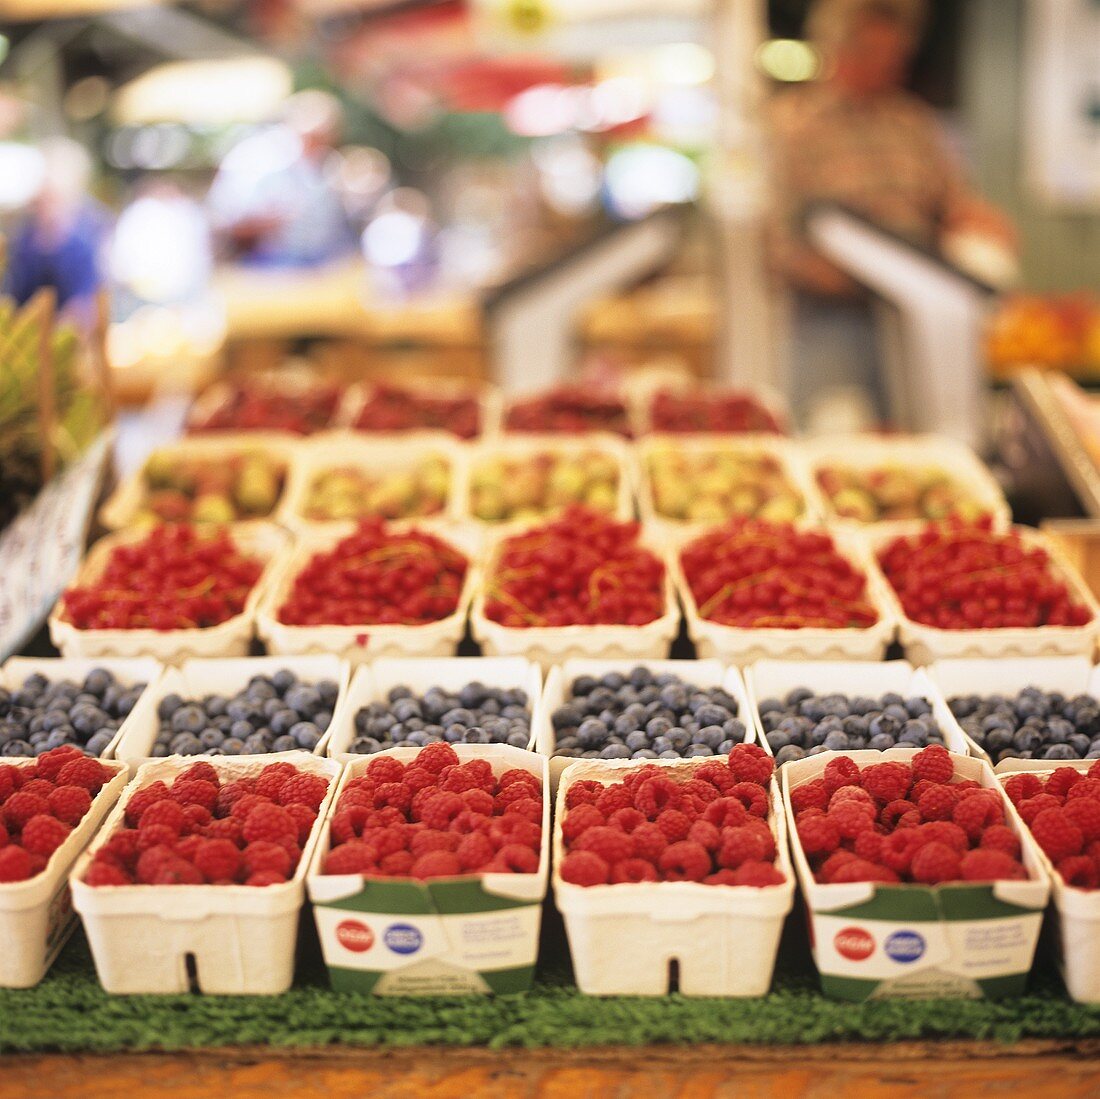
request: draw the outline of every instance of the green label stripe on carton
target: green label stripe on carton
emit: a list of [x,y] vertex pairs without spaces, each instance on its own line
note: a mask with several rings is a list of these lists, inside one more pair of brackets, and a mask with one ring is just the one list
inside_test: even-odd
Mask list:
[[405,880],[365,880],[362,889],[352,896],[322,902],[325,907],[354,911],[399,915],[457,914],[495,911],[528,906],[541,903],[540,901],[504,897],[486,892],[477,879],[431,883],[427,884]]
[[870,900],[845,907],[827,910],[829,915],[904,922],[927,922],[943,920],[1006,919],[1033,914],[1037,908],[1011,904],[996,898],[992,885],[983,884],[970,886],[952,886],[943,888],[895,887],[876,889]]

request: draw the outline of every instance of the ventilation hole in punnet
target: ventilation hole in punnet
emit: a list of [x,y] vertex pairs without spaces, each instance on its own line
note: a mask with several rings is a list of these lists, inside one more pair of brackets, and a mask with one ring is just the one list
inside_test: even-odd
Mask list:
[[194,953],[187,953],[185,956],[185,965],[188,983],[188,990],[193,993],[200,993],[201,989],[198,976],[197,961],[196,957]]
[[680,964],[678,959],[674,958],[669,960],[668,981],[668,992],[673,993],[678,992],[680,987]]

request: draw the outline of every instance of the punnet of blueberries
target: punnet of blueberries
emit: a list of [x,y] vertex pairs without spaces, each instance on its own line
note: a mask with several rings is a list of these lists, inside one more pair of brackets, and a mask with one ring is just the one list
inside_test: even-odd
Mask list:
[[32,757],[65,745],[74,745],[93,758],[102,755],[145,689],[146,684],[124,685],[107,669],[95,668],[80,682],[69,679],[52,680],[38,673],[29,675],[20,687],[12,690],[0,687],[0,755],[7,757]]
[[827,751],[841,751],[865,749],[884,750],[895,747],[922,748],[930,744],[944,744],[944,738],[927,699],[915,696],[908,697],[892,692],[873,698],[833,693],[819,696],[804,686],[788,691],[784,698],[766,698],[757,706],[764,733],[778,765]]
[[375,701],[360,709],[355,716],[356,737],[348,750],[357,754],[372,754],[391,747],[405,745],[421,747],[436,742],[479,744],[504,744],[527,749],[531,736],[529,699],[526,691],[520,688],[496,688],[474,681],[453,692],[434,685],[419,696],[406,686],[396,686],[389,691],[385,702]]
[[1100,758],[1100,700],[1084,694],[1068,697],[1058,692],[1048,692],[1030,685],[1011,698],[1001,694],[956,696],[948,700],[948,705],[965,732],[996,762],[1010,758],[1057,760],[1092,759]]
[[329,726],[338,694],[338,685],[333,680],[322,680],[312,684],[303,682],[290,669],[281,669],[270,675],[253,675],[244,689],[233,695],[210,694],[200,699],[184,699],[177,692],[163,696],[158,706],[159,730],[151,753],[156,757],[175,755],[240,755],[314,749]]
[[614,671],[599,678],[583,674],[572,682],[567,701],[550,715],[556,738],[553,756],[573,758],[634,759],[674,759],[728,754],[734,745],[746,740],[746,726],[738,717],[738,701],[721,687],[701,687],[688,683],[673,673],[656,673],[640,665],[624,675]]

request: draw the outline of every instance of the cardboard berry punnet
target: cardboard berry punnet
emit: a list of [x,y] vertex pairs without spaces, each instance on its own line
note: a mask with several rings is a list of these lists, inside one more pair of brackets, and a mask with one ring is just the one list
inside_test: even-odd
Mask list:
[[[286,991],[292,984],[299,918],[305,894],[304,879],[321,824],[341,769],[337,762],[302,752],[236,757],[176,756],[143,764],[89,849],[76,864],[70,877],[74,906],[82,918],[100,983],[111,994],[163,994],[187,992],[192,984],[202,993],[275,995]],[[213,766],[222,780],[257,776],[269,763],[291,762],[297,770],[327,778],[329,787],[293,875],[288,881],[261,887],[235,884],[109,885],[90,886],[84,879],[95,853],[124,822],[127,804],[139,790],[158,780],[169,783],[200,760]]]
[[972,780],[1000,795],[1006,823],[1019,839],[1027,880],[963,881],[930,886],[914,884],[884,884],[864,881],[826,884],[817,881],[801,843],[791,803],[791,792],[821,775],[830,761],[844,755],[862,769],[885,761],[911,762],[917,749],[895,748],[882,751],[827,752],[785,764],[780,775],[794,864],[807,906],[812,951],[825,995],[856,1001],[885,998],[1000,997],[1023,993],[1051,887],[1040,852],[985,761],[953,754],[954,778]]
[[781,884],[762,886],[708,884],[695,881],[648,881],[586,886],[569,883],[560,877],[565,848],[562,829],[570,785],[583,780],[594,780],[607,785],[621,781],[632,770],[652,765],[685,776],[715,759],[700,758],[689,760],[580,760],[563,771],[557,795],[554,836],[554,900],[564,919],[578,989],[589,995],[666,995],[670,990],[670,973],[673,962],[678,966],[678,991],[685,996],[763,996],[770,987],[784,920],[792,907],[795,880],[788,853],[786,823],[775,777],[769,780],[769,822],[777,851],[775,864],[785,879]]
[[[546,760],[534,753],[505,745],[453,745],[462,764],[474,759],[488,760],[495,776],[517,768],[537,776],[542,788],[543,808],[540,861],[536,873],[482,873],[449,878],[373,877],[361,874],[324,874],[324,864],[331,847],[332,811],[325,817],[306,883],[332,987],[340,991],[370,992],[385,995],[438,995],[518,992],[531,988],[537,957],[542,910],[548,882],[550,812]],[[403,763],[411,763],[422,749],[399,747],[355,759],[346,768],[331,805],[335,806],[348,783],[362,774],[372,761],[389,756]]]
[[[29,988],[42,980],[76,925],[68,879],[70,869],[126,786],[128,778],[127,767],[114,761],[100,760],[112,776],[93,799],[88,811],[50,858],[46,868],[39,874],[27,880],[0,884],[0,983],[0,987]],[[34,759],[6,758],[3,763],[19,766],[35,763]]]

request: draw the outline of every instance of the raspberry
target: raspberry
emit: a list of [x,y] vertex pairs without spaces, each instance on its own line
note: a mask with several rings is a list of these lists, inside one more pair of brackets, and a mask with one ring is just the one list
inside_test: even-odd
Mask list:
[[861,774],[862,788],[872,796],[884,802],[890,802],[904,799],[912,784],[913,774],[909,766],[901,762],[889,761],[868,766]]
[[736,876],[736,872],[728,869],[722,868],[703,879],[704,884],[715,885],[733,886],[739,884]]
[[438,778],[435,774],[413,764],[407,768],[401,781],[414,795],[422,790],[436,787]]
[[422,879],[461,875],[462,867],[458,858],[453,852],[433,851],[418,858],[414,861],[409,872],[412,877]]
[[293,860],[286,850],[278,844],[264,840],[258,840],[248,844],[240,854],[246,878],[264,871],[273,871],[288,878],[293,866]]
[[22,845],[29,853],[40,855],[48,859],[67,839],[72,830],[68,825],[49,815],[39,815],[31,818],[24,826],[21,839]]
[[960,826],[950,821],[933,821],[922,824],[917,830],[922,845],[932,842],[943,843],[957,850],[960,854],[969,849],[970,843],[967,835]]
[[394,826],[403,826],[407,823],[405,817],[397,810],[391,807],[378,810],[371,809],[368,814],[366,827],[371,829],[378,828],[390,828]]
[[910,868],[911,877],[916,882],[931,885],[958,879],[960,873],[961,855],[959,851],[945,843],[934,841],[922,846],[913,856]]
[[541,844],[542,832],[541,825],[517,816],[511,815],[493,821],[490,827],[489,838],[496,843],[498,834],[502,839],[498,846],[503,846],[505,842],[512,843],[520,843],[537,849]]
[[1100,800],[1100,780],[1088,778],[1084,778],[1072,785],[1066,793],[1066,800],[1067,804],[1077,800]]
[[877,864],[858,858],[854,858],[838,869],[832,876],[832,883],[872,882],[887,884],[892,884],[899,881],[899,875],[887,866]]
[[745,862],[763,860],[767,849],[763,840],[755,830],[743,826],[722,829],[716,860],[720,868],[735,869]]
[[188,835],[176,841],[174,848],[175,853],[181,857],[192,863],[202,841],[203,837],[196,835]]
[[518,816],[535,823],[541,822],[543,814],[542,802],[529,797],[513,801],[504,810],[504,816]]
[[364,874],[374,870],[377,862],[377,848],[358,840],[352,840],[336,848],[327,855],[324,864],[324,874]]
[[193,764],[180,773],[176,781],[204,781],[212,784],[216,787],[220,787],[220,780],[217,772],[213,765],[204,761],[200,761]]
[[116,886],[133,884],[133,880],[125,870],[114,863],[96,860],[89,867],[85,875],[84,880],[87,885],[95,887],[106,886]]
[[239,820],[243,823],[253,809],[259,806],[272,804],[269,798],[253,793],[248,793],[238,799],[233,805],[229,815],[233,818]]
[[635,829],[630,835],[634,848],[635,855],[655,864],[668,845],[668,840],[665,834],[657,824],[652,822],[646,822]]
[[251,887],[265,887],[284,883],[288,878],[274,870],[264,870],[256,873],[247,878],[244,884]]
[[135,830],[122,829],[115,832],[97,851],[97,857],[103,856],[115,860],[128,869],[135,865],[139,851],[138,843],[139,833]]
[[466,809],[460,796],[453,792],[437,791],[434,796],[427,800],[420,813],[420,820],[430,827],[440,830],[447,830],[453,820]]
[[253,808],[244,820],[242,834],[245,841],[250,844],[258,840],[268,840],[275,841],[285,836],[296,837],[297,827],[294,820],[284,808],[271,804],[262,804]]
[[1063,811],[1068,819],[1082,831],[1083,841],[1086,845],[1096,839],[1100,838],[1100,802],[1087,798],[1075,798],[1071,796],[1066,802]]
[[736,782],[750,782],[762,786],[767,785],[774,771],[774,759],[760,745],[743,743],[734,745],[728,757],[728,767]]
[[731,797],[722,797],[710,803],[703,812],[703,819],[719,828],[741,825],[748,819],[748,813],[745,806],[739,799]]
[[1100,872],[1094,860],[1085,855],[1067,857],[1056,864],[1056,870],[1063,878],[1068,886],[1084,889],[1095,889],[1100,882]]
[[709,761],[697,767],[693,773],[696,779],[712,786],[721,794],[727,791],[734,783],[734,777],[731,773],[729,768],[716,761]]
[[276,800],[285,782],[298,773],[295,767],[288,762],[279,762],[266,766],[256,778],[254,788],[256,793],[272,800]]
[[381,828],[368,827],[363,839],[376,847],[380,858],[406,849],[409,828],[404,824],[392,824]]
[[950,786],[934,785],[924,791],[917,801],[917,807],[924,821],[951,820],[956,802],[957,796]]
[[147,827],[140,829],[137,833],[137,844],[138,850],[143,852],[152,848],[160,846],[171,848],[180,838],[179,833],[167,825],[161,824],[152,824]]
[[826,855],[837,849],[840,837],[836,824],[823,816],[808,819],[802,818],[797,825],[798,836],[807,857]]
[[0,848],[6,847],[10,840],[10,837],[6,827],[0,821]]
[[[491,816],[498,804],[488,792],[480,789],[474,789],[463,792],[460,796],[465,809],[478,815]],[[517,784],[509,788],[518,791],[529,798],[529,793],[525,786]]]
[[[405,769],[404,765],[398,760],[391,756],[377,756],[369,762],[365,770],[365,775],[377,783],[384,783],[400,781]],[[422,752],[418,754],[418,759],[422,759],[426,753]]]
[[49,751],[38,757],[33,772],[40,778],[56,784],[61,769],[68,763],[83,758],[83,753],[74,745],[65,745]]
[[138,882],[144,884],[150,884],[161,871],[176,862],[180,861],[168,845],[156,845],[143,851],[137,862],[135,877]]
[[[449,826],[450,830],[460,835],[475,833],[488,833],[492,826],[492,818],[468,810],[464,810],[451,821]],[[602,815],[600,820],[602,824]]]
[[10,831],[20,831],[30,819],[41,814],[49,815],[49,804],[46,799],[36,794],[20,790],[11,795],[3,805],[3,816],[4,822]]
[[640,825],[646,823],[646,818],[641,812],[630,806],[616,811],[609,820],[608,823],[626,833],[630,834]]
[[838,756],[827,763],[822,776],[826,789],[830,795],[843,786],[850,785],[859,785],[859,769],[853,760],[846,756]]
[[208,882],[230,882],[236,879],[241,863],[241,855],[234,843],[226,839],[202,839],[198,844],[192,861]]
[[760,888],[784,884],[786,879],[780,870],[769,862],[744,862],[734,873],[734,885]]
[[873,830],[863,830],[855,838],[853,849],[855,854],[860,858],[872,863],[881,864],[884,836]]
[[721,835],[719,829],[714,825],[704,820],[696,820],[690,827],[687,838],[700,844],[710,852],[716,851],[721,841]]
[[570,785],[566,791],[565,802],[566,809],[571,809],[581,804],[591,804],[595,802],[596,798],[604,789],[603,784],[593,780],[578,780]]
[[712,870],[710,854],[700,844],[685,840],[669,845],[659,857],[658,866],[666,881],[702,881]]
[[1069,792],[1074,787],[1082,780],[1083,776],[1073,768],[1061,767],[1054,770],[1043,788],[1044,792],[1048,793],[1055,797],[1064,798]]
[[872,808],[849,799],[829,808],[826,818],[836,825],[841,840],[854,840],[861,832],[874,830],[875,814]]
[[600,856],[609,866],[619,861],[632,857],[634,853],[633,839],[618,829],[606,825],[588,829],[572,844],[572,849],[591,851]]
[[816,880],[823,883],[831,883],[838,870],[843,866],[860,857],[850,851],[842,848],[835,851],[824,860],[815,876]]
[[1093,762],[1087,773],[1087,777],[1100,779],[1100,764]]
[[435,850],[456,851],[461,838],[458,834],[449,832],[441,832],[434,830],[427,830],[414,834],[409,844],[409,850],[416,858]]
[[1014,805],[1018,807],[1024,801],[1040,793],[1043,788],[1041,781],[1035,774],[1022,772],[1010,775],[1003,783],[1004,790]]
[[80,756],[65,763],[57,773],[56,786],[73,785],[85,787],[92,794],[97,793],[112,775],[98,760]]
[[482,833],[472,833],[462,837],[455,852],[463,871],[477,871],[494,856],[494,848],[488,837]]
[[[665,809],[674,805],[678,797],[677,785],[666,775],[659,775],[647,779],[636,788],[633,797],[633,805],[649,819],[653,820]],[[719,803],[711,802],[711,806]]]
[[922,820],[920,813],[916,806],[909,800],[902,799],[889,802],[881,811],[879,815],[879,821],[889,832],[901,828],[912,828],[920,824]]
[[915,778],[942,784],[948,783],[954,775],[954,767],[950,754],[946,748],[940,745],[928,745],[916,754],[912,759],[909,765]]
[[410,852],[403,850],[391,852],[381,857],[378,864],[378,872],[386,876],[405,877],[409,876],[416,861]]
[[54,785],[45,779],[37,778],[26,781],[22,787],[20,793],[29,794],[43,798],[47,798],[54,788]]
[[1002,851],[986,848],[978,848],[964,853],[960,865],[960,876],[966,881],[992,881],[1006,879],[1024,879],[1028,876],[1023,866],[1008,854]]
[[650,861],[639,858],[629,858],[616,863],[611,867],[610,880],[611,884],[628,883],[651,882],[659,881],[659,877],[655,867]]
[[1039,813],[1049,808],[1059,809],[1062,805],[1060,798],[1045,793],[1041,793],[1019,804],[1017,808],[1023,820],[1030,825]]
[[515,873],[534,873],[538,871],[540,856],[529,847],[521,844],[514,843],[505,845],[498,851],[494,861],[498,862],[508,871]]
[[681,797],[686,798],[691,798],[703,807],[721,796],[721,792],[712,784],[696,779],[691,779],[681,785]]
[[1066,858],[1081,853],[1084,843],[1084,837],[1082,831],[1065,813],[1062,808],[1048,808],[1039,813],[1030,824],[1033,837],[1051,861],[1057,864]]
[[828,807],[837,806],[847,801],[863,804],[869,807],[873,810],[877,810],[877,804],[875,798],[866,790],[858,786],[846,786],[840,788],[828,797]]
[[537,776],[530,772],[519,768],[513,768],[503,773],[498,780],[498,786],[501,791],[515,783],[526,783],[531,789],[532,793],[542,792],[542,785]]
[[242,841],[242,827],[240,821],[230,818],[213,820],[206,828],[206,836],[210,838],[227,839],[238,846]]
[[22,777],[19,769],[10,764],[0,764],[0,805],[4,802],[10,795],[22,785]]
[[915,854],[922,847],[922,839],[917,828],[906,828],[894,832],[884,837],[881,848],[881,858],[882,864],[900,875],[908,872]]
[[762,818],[766,817],[768,812],[768,792],[764,787],[746,781],[735,784],[729,791],[729,797],[739,800],[750,814]]
[[253,784],[251,780],[238,780],[224,785],[219,789],[218,799],[215,808],[215,814],[220,817],[225,817],[229,815],[237,802],[247,795],[253,793]]
[[487,761],[480,759],[474,759],[460,765],[448,773],[440,785],[442,789],[460,793],[465,790],[480,788],[491,793],[495,786],[495,781],[491,767]]
[[27,880],[32,876],[33,864],[30,853],[20,847],[12,845],[0,849],[0,883],[9,883]]
[[829,802],[829,792],[822,780],[818,779],[803,784],[791,790],[789,796],[791,807],[795,815],[807,808],[816,808],[824,810]]
[[768,860],[774,860],[777,852],[774,837],[766,822],[757,818],[750,818],[744,826],[754,832],[760,839],[764,846],[763,859]]
[[189,834],[203,831],[212,819],[210,811],[201,805],[192,803],[184,806],[185,823],[184,828],[184,833]]
[[185,780],[177,779],[171,787],[169,796],[181,805],[199,804],[212,813],[217,803],[219,790],[216,785],[200,779],[193,779]]
[[1019,858],[1021,846],[1018,836],[1007,825],[995,824],[985,829],[980,838],[979,848],[1000,851],[1015,859]]
[[318,815],[316,811],[308,806],[300,803],[291,803],[285,807],[297,826],[297,840],[302,846],[306,843]]
[[90,794],[85,788],[74,786],[57,787],[48,795],[47,800],[51,814],[59,820],[74,826],[79,823],[90,808],[92,799]]
[[590,886],[608,884],[610,870],[606,862],[595,853],[588,851],[572,851],[560,863],[559,873],[563,881],[580,886]]
[[376,788],[373,799],[373,807],[378,808],[393,807],[404,813],[410,809],[412,800],[412,792],[408,786],[402,782],[383,783]]
[[452,745],[442,742],[426,745],[417,755],[415,761],[416,765],[437,774],[446,766],[457,766],[460,760]]
[[138,826],[142,830],[157,825],[169,828],[178,836],[182,831],[186,822],[186,818],[182,807],[175,801],[168,798],[164,798],[146,808],[142,814]]
[[952,816],[953,822],[959,825],[971,840],[977,840],[987,827],[1004,823],[1004,813],[1000,800],[994,792],[990,791],[977,793],[961,801],[955,806]]
[[686,839],[693,820],[688,815],[678,809],[667,809],[658,815],[655,822],[671,844]]
[[595,800],[596,807],[608,818],[620,809],[634,807],[633,795],[622,783],[605,787],[603,791]]

